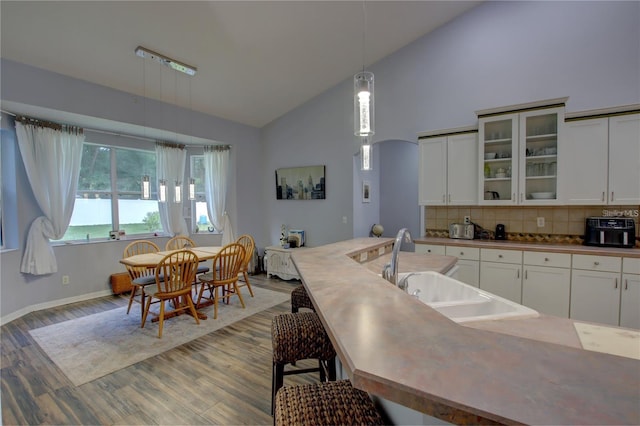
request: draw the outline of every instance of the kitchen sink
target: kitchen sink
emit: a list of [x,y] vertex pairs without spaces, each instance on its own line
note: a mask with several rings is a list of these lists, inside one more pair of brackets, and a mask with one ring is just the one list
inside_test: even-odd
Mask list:
[[464,322],[503,319],[510,318],[531,318],[539,316],[538,312],[527,307],[446,276],[436,272],[430,271],[426,272],[406,273],[399,274],[399,280],[407,278],[407,292],[416,297],[421,301],[456,322]]

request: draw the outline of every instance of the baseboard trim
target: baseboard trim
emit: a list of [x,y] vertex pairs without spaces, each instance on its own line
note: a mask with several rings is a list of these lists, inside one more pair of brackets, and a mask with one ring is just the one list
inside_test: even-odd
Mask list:
[[0,326],[7,324],[29,313],[45,309],[47,309],[64,305],[111,295],[113,293],[108,290],[104,290],[95,292],[53,301],[49,301],[25,307],[5,316],[0,317]]

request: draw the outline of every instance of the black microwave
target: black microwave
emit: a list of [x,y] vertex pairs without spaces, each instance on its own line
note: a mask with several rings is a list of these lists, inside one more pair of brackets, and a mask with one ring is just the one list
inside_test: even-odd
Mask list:
[[632,248],[635,246],[635,224],[634,220],[629,218],[607,217],[590,217],[586,219],[584,241],[584,245],[613,247]]

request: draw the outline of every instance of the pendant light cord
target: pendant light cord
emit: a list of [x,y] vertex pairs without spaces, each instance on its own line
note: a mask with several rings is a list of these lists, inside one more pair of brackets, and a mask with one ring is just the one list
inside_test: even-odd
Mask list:
[[367,18],[366,13],[365,0],[362,1],[363,22],[363,26],[362,47],[362,70],[364,73],[365,69],[365,60],[366,54],[365,56],[366,48],[366,34]]

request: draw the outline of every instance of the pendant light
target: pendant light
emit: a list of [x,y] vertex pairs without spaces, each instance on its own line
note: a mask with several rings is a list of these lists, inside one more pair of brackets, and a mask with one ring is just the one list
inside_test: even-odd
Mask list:
[[142,181],[142,199],[145,200],[149,200],[150,198],[150,179],[149,175],[144,175]]
[[189,180],[188,191],[188,199],[191,201],[195,200],[195,180],[194,178],[190,178]]
[[372,136],[375,132],[374,105],[374,77],[373,73],[364,70],[365,64],[366,28],[366,13],[365,4],[363,0],[363,41],[362,39],[363,68],[361,72],[355,74],[354,79],[354,135],[362,137],[367,137]]
[[176,180],[175,182],[174,195],[174,203],[178,204],[182,202],[182,186],[180,181]]
[[362,171],[372,171],[372,145],[367,137],[363,138],[360,150],[361,168]]
[[158,201],[161,202],[166,202],[166,192],[167,188],[166,184],[166,180],[162,179],[160,181],[159,179],[158,196]]

